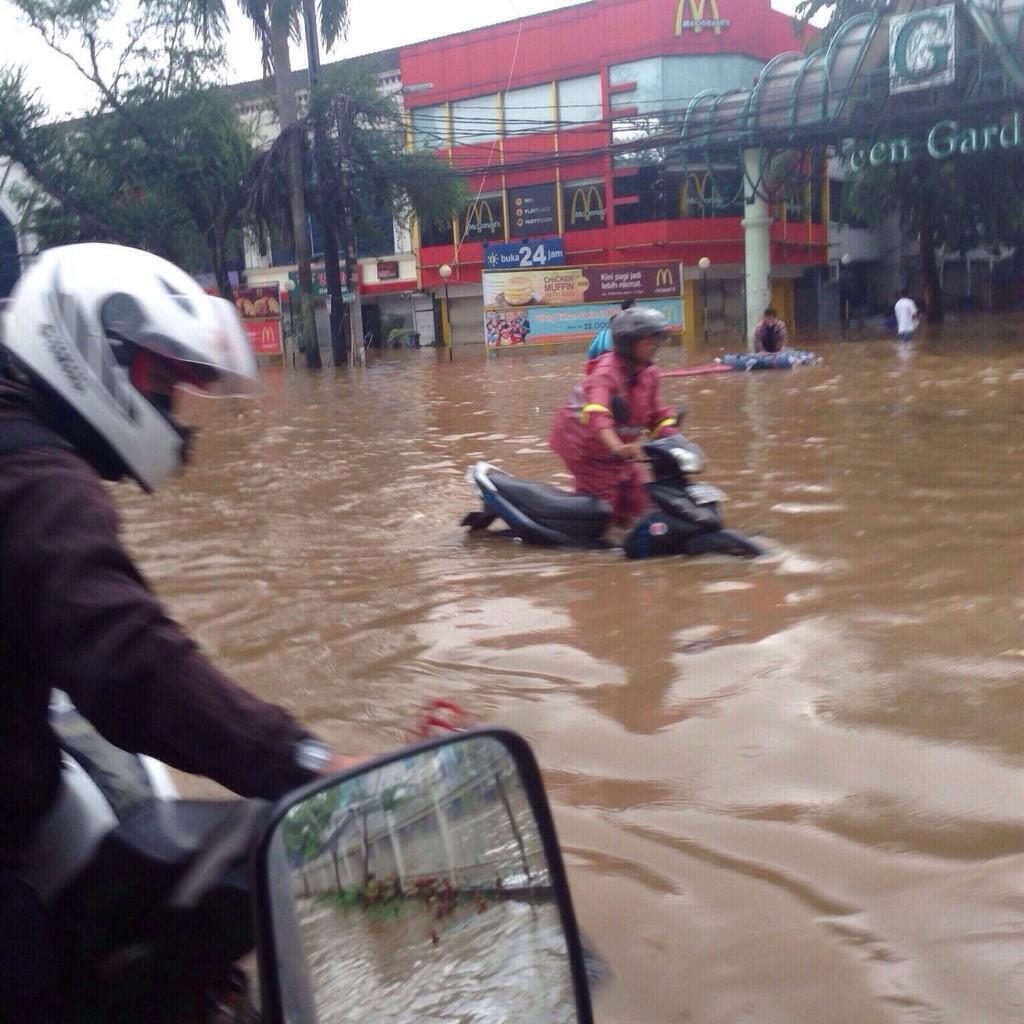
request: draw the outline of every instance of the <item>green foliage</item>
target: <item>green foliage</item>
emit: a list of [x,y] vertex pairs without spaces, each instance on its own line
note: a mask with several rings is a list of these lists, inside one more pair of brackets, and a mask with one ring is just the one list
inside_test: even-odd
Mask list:
[[415,211],[430,220],[450,216],[450,211],[460,207],[466,198],[464,184],[448,165],[426,151],[406,151],[405,125],[396,98],[379,95],[375,78],[355,62],[325,69],[321,86],[311,98],[307,122],[311,126],[316,116],[323,118],[333,158],[339,163],[346,157],[339,144],[347,135],[351,142],[349,158],[357,231],[366,232],[368,215],[384,212],[403,222]]
[[795,9],[794,24],[799,31],[808,26],[820,13],[829,12],[828,21],[821,27],[820,32],[809,40],[808,49],[812,50],[827,46],[840,26],[852,17],[866,13],[875,13],[885,8],[889,0],[800,0]]
[[859,218],[869,226],[878,228],[889,216],[896,215],[907,233],[915,234],[929,229],[934,244],[952,252],[963,253],[976,246],[989,246],[995,250],[1015,244],[1024,224],[1024,208],[1020,201],[1020,188],[1024,181],[1024,159],[1015,151],[994,150],[988,153],[958,157],[941,161],[923,157],[913,162],[874,168],[869,166],[852,176],[844,195],[844,214]]
[[191,91],[216,78],[224,64],[224,50],[210,40],[224,29],[225,13],[222,0],[206,3],[195,0],[9,0],[52,49],[68,60],[95,89],[99,98],[99,110],[110,109],[135,87],[146,86],[155,95],[169,96],[179,91]]
[[[446,218],[466,201],[465,185],[447,164],[428,152],[406,152],[404,123],[395,99],[378,95],[375,79],[357,66],[324,68],[324,81],[311,97],[309,108],[296,127],[302,138],[308,165],[312,165],[311,148],[316,119],[321,118],[329,173],[332,179],[307,190],[310,204],[325,202],[326,212],[342,232],[345,192],[341,172],[346,170],[356,235],[366,249],[391,250],[392,238],[379,238],[381,218],[407,224],[414,211],[426,218]],[[249,207],[251,218],[281,226],[287,221],[287,189],[284,166],[287,138],[283,133],[269,150],[259,157]]]
[[[925,290],[928,296],[928,316],[932,323],[942,319],[941,285],[936,255],[937,250],[963,253],[976,246],[989,246],[997,253],[1004,247],[1019,245],[1024,222],[1024,208],[1018,199],[1024,178],[1024,159],[1018,150],[994,150],[974,155],[959,155],[943,161],[922,157],[907,163],[877,167],[866,166],[848,177],[841,216],[847,221],[860,221],[870,227],[879,227],[891,216],[897,217],[905,234],[919,239]],[[832,8],[828,21],[811,48],[826,46],[845,22],[858,14],[885,12],[889,7],[887,0],[841,0],[833,5],[825,0],[802,0],[795,11],[799,24],[806,24],[819,13]]]
[[47,123],[48,111],[26,87],[25,72],[0,68],[0,149],[22,164],[41,190],[21,197],[26,225],[47,245],[86,240],[104,240],[137,246],[161,254],[190,270],[213,269],[223,290],[227,291],[227,254],[241,246],[239,223],[253,148],[227,98],[209,85],[223,62],[223,51],[206,40],[223,25],[224,7],[197,6],[196,0],[146,0],[126,7],[116,0],[12,0],[53,50],[67,59],[96,91],[96,104],[85,118],[57,125]]
[[[212,264],[213,250],[226,251],[236,233],[252,156],[251,146],[226,98],[214,90],[182,91],[167,99],[155,94],[152,86],[140,85],[115,108],[86,120],[54,126],[40,123],[42,110],[27,97],[0,117],[0,147],[22,163],[47,194],[23,197],[27,225],[47,245],[88,240],[112,241],[148,249],[193,270]],[[16,76],[0,72],[0,94],[9,89]]]
[[286,850],[293,859],[304,861],[315,858],[322,850],[326,842],[328,826],[332,815],[338,806],[338,791],[335,786],[312,796],[298,804],[289,811],[283,821],[281,826],[282,838]]

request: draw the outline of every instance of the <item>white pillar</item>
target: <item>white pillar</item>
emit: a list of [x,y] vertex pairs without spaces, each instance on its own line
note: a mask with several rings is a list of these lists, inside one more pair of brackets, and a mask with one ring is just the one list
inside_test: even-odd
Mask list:
[[457,878],[455,870],[455,857],[452,841],[444,811],[437,797],[436,789],[431,789],[431,796],[437,821],[438,830],[442,840],[446,865],[450,883],[454,888],[457,884]]
[[399,882],[403,892],[407,891],[406,880],[406,872],[401,847],[400,841],[395,831],[390,815],[387,811],[383,811],[384,819],[391,845]]
[[747,348],[752,351],[754,346],[753,338],[755,328],[770,300],[771,253],[770,226],[772,221],[770,206],[764,198],[755,195],[751,182],[759,182],[761,175],[761,149],[749,148],[742,151],[745,174],[745,216],[742,222],[745,241],[745,286],[747,321]]

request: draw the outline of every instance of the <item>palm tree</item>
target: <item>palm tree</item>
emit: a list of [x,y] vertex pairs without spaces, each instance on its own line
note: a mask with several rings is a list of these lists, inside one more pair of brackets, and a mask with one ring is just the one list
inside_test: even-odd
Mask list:
[[[288,136],[286,172],[301,305],[300,331],[308,368],[320,368],[321,360],[314,319],[312,293],[311,252],[307,223],[301,136],[296,127],[299,121],[298,106],[290,63],[289,43],[301,39],[304,12],[306,25],[314,31],[319,21],[319,34],[327,50],[346,33],[348,21],[348,0],[319,0],[319,20],[315,7],[317,0],[239,0],[241,8],[252,24],[257,38],[263,48],[264,71],[273,72],[281,134]],[[204,0],[211,11],[213,24],[223,25],[223,17],[216,18],[216,9],[223,11],[223,0]]]

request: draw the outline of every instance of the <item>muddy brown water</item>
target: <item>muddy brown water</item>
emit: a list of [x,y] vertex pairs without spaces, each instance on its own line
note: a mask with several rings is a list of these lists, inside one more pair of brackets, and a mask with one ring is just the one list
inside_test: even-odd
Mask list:
[[[1003,330],[983,321],[917,341],[909,354],[881,339],[825,343],[816,369],[664,380],[665,395],[689,400],[688,432],[708,452],[708,479],[729,493],[728,522],[768,541],[773,554],[753,563],[718,558],[630,563],[613,554],[542,550],[464,536],[457,520],[474,504],[462,472],[481,457],[527,477],[565,481],[545,441],[551,414],[578,375],[580,352],[442,355],[433,351],[385,354],[351,375],[270,370],[261,403],[200,403],[194,410],[204,430],[195,467],[157,498],[118,488],[128,540],[165,601],[223,667],[262,695],[283,703],[343,750],[371,751],[399,744],[413,708],[426,697],[451,696],[483,720],[510,726],[528,737],[544,770],[582,926],[611,969],[595,996],[599,1021],[791,1024],[1017,1024],[1024,1019],[1024,544],[1024,323]],[[688,357],[669,348],[663,366]]]

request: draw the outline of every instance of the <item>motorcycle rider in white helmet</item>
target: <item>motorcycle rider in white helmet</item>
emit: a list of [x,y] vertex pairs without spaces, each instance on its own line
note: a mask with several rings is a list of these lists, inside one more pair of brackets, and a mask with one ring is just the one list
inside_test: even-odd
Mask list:
[[47,717],[51,688],[62,688],[106,739],[127,751],[149,754],[186,772],[205,775],[244,796],[275,798],[324,771],[341,768],[352,760],[334,755],[283,710],[255,698],[219,672],[165,612],[119,540],[116,512],[100,480],[132,476],[145,491],[155,490],[186,461],[189,431],[173,418],[176,388],[233,394],[252,392],[259,378],[237,314],[227,301],[209,296],[185,272],[152,254],[115,245],[83,244],[46,250],[21,278],[3,314],[3,344],[9,365],[0,378],[0,660],[4,677],[0,695],[0,1020],[49,1022],[63,1020],[43,909],[18,874],[19,858],[35,827],[58,795],[61,756]]

